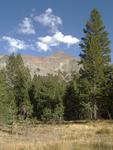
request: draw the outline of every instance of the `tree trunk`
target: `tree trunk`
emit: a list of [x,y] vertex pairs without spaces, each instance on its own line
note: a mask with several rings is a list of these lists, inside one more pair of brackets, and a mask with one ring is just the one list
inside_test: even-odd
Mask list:
[[95,101],[94,106],[93,110],[94,108],[93,112],[93,116],[94,120],[97,120],[97,105]]

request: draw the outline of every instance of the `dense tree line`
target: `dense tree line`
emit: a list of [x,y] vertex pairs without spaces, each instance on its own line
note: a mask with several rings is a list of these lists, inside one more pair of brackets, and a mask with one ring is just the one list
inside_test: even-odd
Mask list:
[[84,36],[81,41],[80,46],[82,50],[80,55],[81,59],[79,63],[81,67],[79,73],[72,74],[72,79],[67,82],[60,72],[56,75],[38,76],[36,74],[32,79],[29,70],[26,66],[25,68],[21,55],[16,55],[12,54],[9,58],[7,62],[6,67],[0,70],[0,121],[5,122],[24,119],[35,119],[47,122],[48,121],[76,120],[81,119],[101,119],[99,118],[112,119],[113,117],[113,67],[111,63],[110,56],[110,50],[109,46],[110,42],[108,38],[108,34],[105,30],[105,27],[98,11],[95,8],[91,13],[90,19],[88,20],[84,29]]

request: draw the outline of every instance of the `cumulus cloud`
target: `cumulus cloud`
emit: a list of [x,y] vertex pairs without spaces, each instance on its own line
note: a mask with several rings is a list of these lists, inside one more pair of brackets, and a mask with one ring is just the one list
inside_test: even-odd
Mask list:
[[64,35],[63,33],[59,32],[57,32],[53,37],[57,42],[67,44],[69,46],[77,44],[79,42],[79,38],[78,40],[77,38],[72,36],[73,35]]
[[21,33],[26,34],[35,34],[35,30],[33,26],[32,20],[30,18],[26,17],[25,17],[23,21],[21,21],[23,22],[19,24],[19,30],[17,30]]
[[[61,45],[62,44],[66,45],[68,47],[72,46],[76,46],[79,42],[79,39],[69,34],[70,35],[66,35],[59,31],[59,25],[62,25],[62,19],[59,17],[53,14],[53,10],[50,8],[49,7],[46,11],[38,16],[36,16],[32,15],[29,19],[29,17],[25,17],[22,22],[22,23],[19,24],[19,29],[17,30],[21,33],[29,35],[32,34],[36,34],[36,32],[34,28],[33,23],[39,22],[37,23],[39,23],[45,27],[49,27],[51,34],[46,36],[38,37],[38,39],[32,39],[31,41],[27,39],[28,40],[26,41],[30,43],[26,43],[26,42],[21,40],[17,39],[7,36],[3,36],[2,39],[3,40],[8,43],[8,49],[10,53],[15,52],[19,50],[24,50],[29,49],[34,50],[47,51],[52,49],[52,47],[56,47]],[[31,43],[33,44],[30,44]]]
[[49,47],[48,45],[42,42],[37,42],[36,45],[39,49],[44,51],[48,51]]
[[24,43],[26,42],[13,38],[12,38],[8,36],[3,36],[2,39],[3,40],[7,42],[8,42],[9,48],[10,49],[8,49],[10,53],[15,52],[18,50],[24,50],[28,48],[30,46]]
[[79,43],[79,39],[76,39],[78,38],[71,36],[73,35],[64,35],[64,34],[60,32],[57,32],[52,36],[39,37],[37,42],[36,43],[37,48],[41,50],[46,51],[51,49],[51,47],[53,47],[57,46],[61,44],[65,44],[69,47],[75,45]]
[[58,31],[58,26],[61,25],[62,25],[62,19],[59,17],[54,15],[52,9],[50,8],[48,8],[44,13],[38,16],[35,16],[34,19],[35,21],[40,23],[44,26],[49,27],[52,33],[53,32],[54,33]]

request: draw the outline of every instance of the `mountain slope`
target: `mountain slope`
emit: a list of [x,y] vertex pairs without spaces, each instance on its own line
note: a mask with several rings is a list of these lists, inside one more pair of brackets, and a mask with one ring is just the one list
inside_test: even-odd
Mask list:
[[[74,71],[78,72],[79,68],[78,63],[79,59],[66,54],[63,52],[58,52],[50,56],[46,57],[32,56],[24,55],[22,56],[25,66],[26,66],[30,69],[31,75],[34,75],[36,73],[38,75],[44,75],[42,76],[49,74],[47,73],[53,74],[57,74],[58,72],[59,71],[69,73],[73,71]],[[0,56],[0,68],[6,67],[5,66],[8,59],[8,56]]]

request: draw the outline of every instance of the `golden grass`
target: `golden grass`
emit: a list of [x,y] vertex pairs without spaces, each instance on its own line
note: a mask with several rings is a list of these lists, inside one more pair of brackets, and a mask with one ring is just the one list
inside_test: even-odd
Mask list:
[[111,121],[95,121],[97,122],[81,123],[73,123],[58,125],[34,125],[36,126],[31,125],[27,125],[23,124],[24,125],[18,125],[16,124],[12,126],[0,126],[0,150],[113,150],[113,122]]

